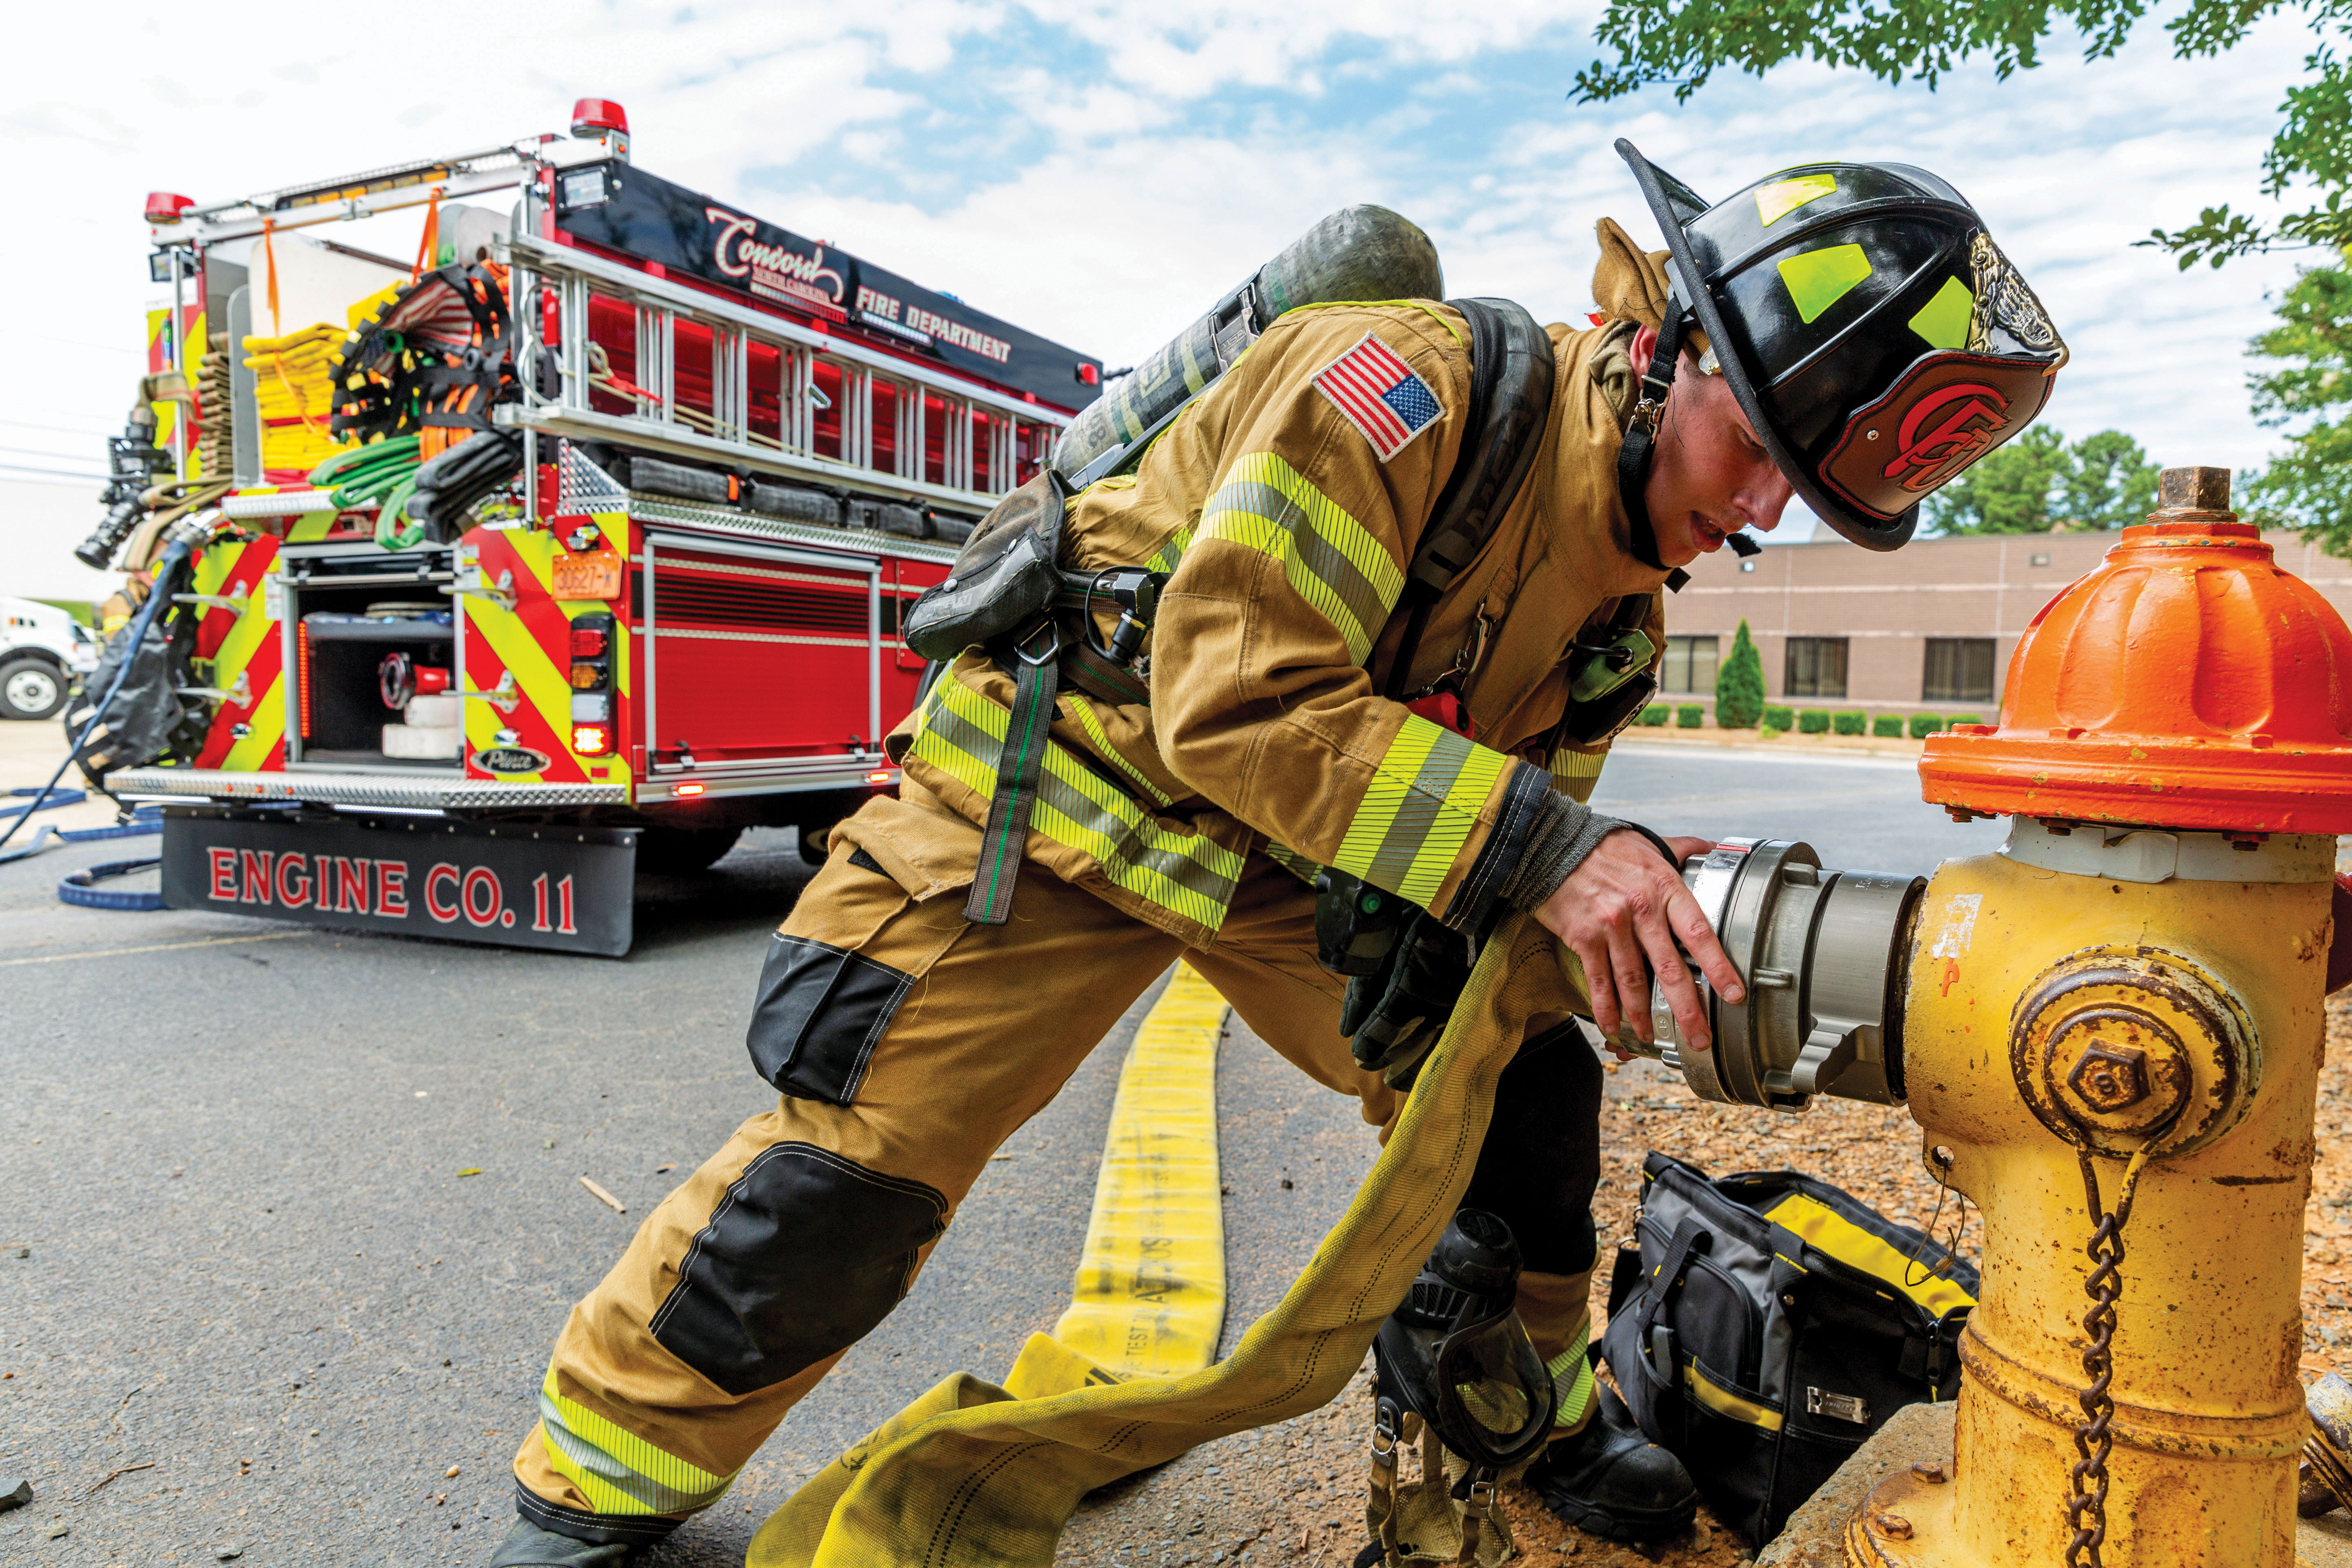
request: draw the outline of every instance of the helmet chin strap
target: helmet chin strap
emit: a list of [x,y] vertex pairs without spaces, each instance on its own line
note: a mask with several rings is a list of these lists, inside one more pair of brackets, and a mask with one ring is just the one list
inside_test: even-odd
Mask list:
[[[1617,467],[1621,500],[1629,519],[1630,551],[1640,563],[1654,570],[1664,571],[1646,500],[1646,484],[1654,460],[1656,438],[1681,354],[1692,325],[1691,315],[1670,292],[1668,313],[1641,384],[1641,395],[1622,443]],[[1743,531],[1728,534],[1726,541],[1737,555],[1746,557],[1759,553],[1759,546]],[[1665,581],[1669,591],[1678,592],[1689,580],[1687,573],[1674,568]]]
[[[1646,500],[1646,485],[1654,463],[1657,434],[1692,321],[1688,310],[1670,291],[1667,313],[1640,385],[1640,395],[1621,445],[1616,469],[1622,502],[1629,520],[1631,553],[1646,567],[1664,572]],[[1669,587],[1679,588],[1682,583],[1670,580]],[[1687,580],[1678,570],[1673,577]]]

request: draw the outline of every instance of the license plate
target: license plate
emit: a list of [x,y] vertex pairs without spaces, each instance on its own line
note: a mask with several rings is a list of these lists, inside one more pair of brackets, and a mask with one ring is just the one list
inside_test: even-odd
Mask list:
[[593,599],[616,599],[620,594],[622,575],[619,555],[610,549],[600,549],[576,553],[559,553],[553,558],[551,578],[552,596],[560,600]]
[[167,908],[229,912],[316,925],[482,943],[619,956],[627,952],[633,937],[634,831],[617,829],[487,826],[436,818],[342,814],[322,820],[294,820],[285,814],[238,808],[190,807],[167,810],[163,842],[163,893]]

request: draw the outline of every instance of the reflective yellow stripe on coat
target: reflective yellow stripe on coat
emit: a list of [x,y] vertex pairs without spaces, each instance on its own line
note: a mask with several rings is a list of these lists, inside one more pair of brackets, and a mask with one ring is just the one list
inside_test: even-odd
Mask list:
[[1352,663],[1363,663],[1402,589],[1403,573],[1387,549],[1357,519],[1332,501],[1275,452],[1255,452],[1238,458],[1205,505],[1197,530],[1198,540],[1220,539],[1245,545],[1281,562],[1287,583],[1341,634]]
[[1432,907],[1455,859],[1476,826],[1478,814],[1512,760],[1416,715],[1408,714],[1364,794],[1333,864],[1339,868],[1426,908]]
[[[1113,885],[1214,932],[1222,924],[1243,870],[1244,858],[1202,836],[1166,829],[1149,816],[1119,788],[1102,778],[1060,744],[1047,742],[1030,824],[1032,831],[1094,858]],[[950,775],[983,798],[993,797],[997,759],[1008,730],[1009,712],[950,675],[940,678],[920,709],[909,754]]]
[[1553,752],[1549,760],[1549,770],[1556,789],[1580,804],[1589,804],[1607,760],[1607,751],[1587,752],[1564,748]]

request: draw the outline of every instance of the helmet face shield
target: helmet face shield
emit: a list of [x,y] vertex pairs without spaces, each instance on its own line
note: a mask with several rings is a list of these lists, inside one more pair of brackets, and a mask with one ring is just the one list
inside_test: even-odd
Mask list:
[[2027,426],[2044,405],[2067,351],[2040,304],[1958,192],[1930,173],[1901,164],[1822,163],[1780,172],[1712,206],[1619,141],[1671,251],[1672,299],[1705,333],[1756,434],[1799,496],[1841,535],[1869,549],[1893,550],[1912,535],[1918,500]]

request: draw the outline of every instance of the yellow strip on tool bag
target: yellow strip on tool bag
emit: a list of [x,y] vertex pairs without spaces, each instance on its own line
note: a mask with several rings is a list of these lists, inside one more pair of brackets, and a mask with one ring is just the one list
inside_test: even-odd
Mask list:
[[1175,1376],[1196,1372],[1213,1362],[1226,1309],[1215,1099],[1216,1054],[1228,1008],[1224,999],[1192,968],[1181,963],[1139,1030],[1123,1068],[1105,1143],[1089,1226],[1075,1279],[1073,1302],[1053,1330],[1053,1338],[1104,1368],[1132,1374]]
[[1121,1378],[1108,1373],[1067,1393],[1024,1400],[966,1373],[950,1376],[820,1471],[765,1522],[747,1552],[747,1568],[864,1568],[876,1563],[923,1564],[925,1568],[1049,1568],[1063,1527],[1083,1493],[1219,1436],[1281,1421],[1329,1403],[1361,1364],[1381,1322],[1401,1300],[1466,1190],[1491,1112],[1496,1082],[1533,1016],[1566,1011],[1573,1000],[1549,934],[1514,913],[1490,940],[1439,1043],[1424,1064],[1393,1133],[1348,1208],[1278,1306],[1250,1327],[1226,1359],[1184,1376]]

